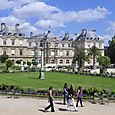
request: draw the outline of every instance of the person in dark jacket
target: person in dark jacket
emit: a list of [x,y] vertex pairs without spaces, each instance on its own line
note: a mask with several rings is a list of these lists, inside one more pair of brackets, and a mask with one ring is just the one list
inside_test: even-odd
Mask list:
[[51,112],[55,112],[54,107],[54,101],[53,103],[54,99],[52,95],[52,91],[53,87],[51,85],[49,88],[48,94],[48,98],[50,105],[46,107],[45,106],[45,111],[47,111],[51,106]]
[[68,98],[67,107],[67,111],[70,111],[70,105],[72,104],[74,108],[74,111],[77,112],[78,110],[78,109],[75,104],[75,102],[73,96],[73,91],[74,93],[73,89],[73,85],[72,84],[68,90]]
[[66,105],[68,100],[67,101],[68,93],[68,85],[69,84],[65,83],[63,89],[64,99],[63,100],[63,104]]

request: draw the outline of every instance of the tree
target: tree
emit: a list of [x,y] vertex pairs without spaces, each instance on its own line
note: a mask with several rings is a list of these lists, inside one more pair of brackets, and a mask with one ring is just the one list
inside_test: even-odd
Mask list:
[[32,61],[33,66],[34,64],[35,72],[37,69],[38,62],[34,60],[35,61]]
[[28,65],[30,71],[31,62],[27,61],[27,65]]
[[16,60],[16,62],[18,65],[21,64],[21,60]]
[[114,64],[115,62],[115,36],[113,36],[111,41],[109,41],[108,54],[109,58],[110,56],[111,62],[112,63]]
[[100,56],[98,59],[99,65],[101,66],[100,71],[100,73],[105,73],[105,69],[106,70],[105,68],[109,65],[110,65],[110,58],[107,56]]
[[88,61],[88,58],[84,51],[80,51],[80,52],[74,55],[73,60],[74,65],[75,64],[77,60],[78,64],[78,70],[79,72],[81,68],[83,68],[85,60],[86,61]]
[[26,63],[26,61],[23,61],[23,65],[27,64]]
[[12,60],[10,60],[10,59],[6,61],[6,64],[7,70],[14,64]]
[[101,54],[98,48],[94,45],[93,44],[92,48],[89,49],[88,54],[89,57],[92,57],[93,61],[93,68],[95,68],[96,59],[101,55]]
[[10,57],[6,54],[4,54],[0,56],[0,61],[3,63],[7,62],[5,61]]

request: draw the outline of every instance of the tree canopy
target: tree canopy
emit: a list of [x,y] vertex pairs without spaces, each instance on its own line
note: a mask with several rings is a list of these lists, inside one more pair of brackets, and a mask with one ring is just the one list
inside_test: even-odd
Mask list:
[[111,61],[111,63],[115,64],[115,36],[113,36],[111,41],[109,41],[108,56],[110,57]]
[[5,61],[10,57],[8,55],[4,54],[0,56],[0,61],[3,63],[7,62]]
[[77,60],[78,63],[78,70],[83,67],[85,61],[88,61],[88,58],[84,51],[80,51],[80,52],[74,55],[73,59],[73,63],[76,63]]
[[93,69],[95,66],[96,59],[99,58],[97,57],[101,55],[99,48],[98,48],[94,45],[89,49],[88,54],[89,55],[87,56],[92,57],[93,61]]

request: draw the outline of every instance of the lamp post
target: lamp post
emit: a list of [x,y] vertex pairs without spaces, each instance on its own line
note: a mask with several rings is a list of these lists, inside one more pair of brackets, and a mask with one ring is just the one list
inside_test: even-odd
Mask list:
[[44,50],[45,49],[41,48],[41,67],[40,72],[39,79],[45,79],[44,70]]
[[[43,40],[41,41],[41,45],[39,46],[43,47],[41,49],[41,67],[40,72],[39,79],[45,79],[44,68],[44,66],[47,62],[48,64],[48,42],[45,41],[49,40],[47,38],[49,33],[50,33],[49,29],[46,35],[45,35]],[[46,52],[47,53],[46,60],[45,59],[45,52]],[[45,48],[46,50],[45,46],[47,45],[47,50],[45,51]]]
[[54,42],[54,56],[55,68],[57,67],[57,60],[56,56],[57,54],[57,50],[56,50],[59,43],[58,44],[58,40],[57,42],[55,37]]

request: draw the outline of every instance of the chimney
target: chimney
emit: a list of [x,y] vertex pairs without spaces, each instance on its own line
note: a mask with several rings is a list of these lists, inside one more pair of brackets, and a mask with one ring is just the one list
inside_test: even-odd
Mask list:
[[96,32],[96,29],[93,29],[92,32]]
[[5,30],[6,26],[6,24],[5,23],[1,23],[1,32],[3,32]]
[[30,37],[34,36],[33,35],[33,32],[30,32]]
[[87,29],[82,29],[82,34],[85,35],[87,31]]
[[20,24],[16,23],[18,24],[15,24],[15,27],[16,33],[19,29]]

